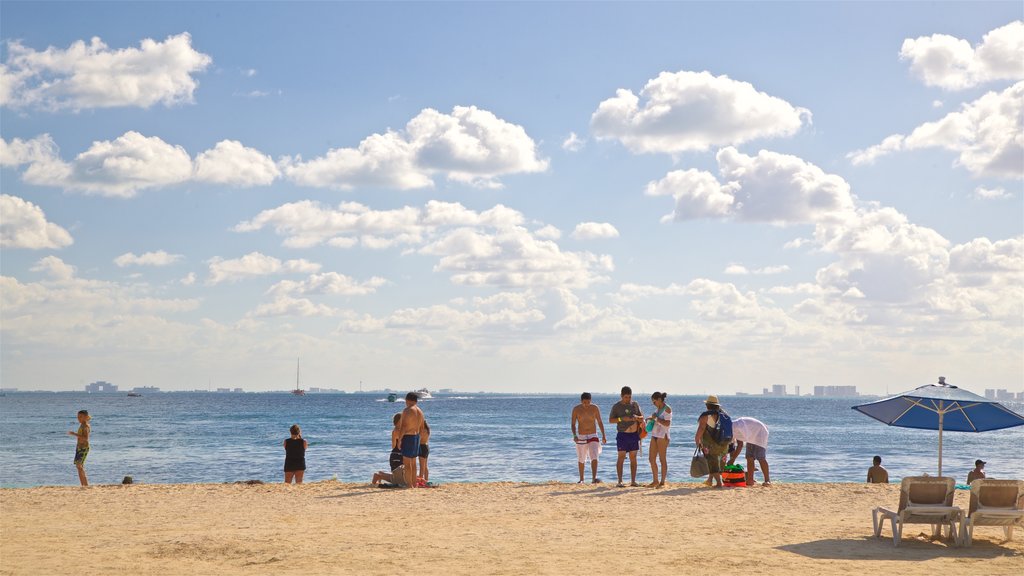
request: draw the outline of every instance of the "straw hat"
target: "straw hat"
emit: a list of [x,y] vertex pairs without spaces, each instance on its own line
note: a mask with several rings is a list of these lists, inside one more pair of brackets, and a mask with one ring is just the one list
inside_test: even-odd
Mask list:
[[713,395],[709,395],[705,402],[707,404],[715,405],[719,405],[719,402],[717,396]]

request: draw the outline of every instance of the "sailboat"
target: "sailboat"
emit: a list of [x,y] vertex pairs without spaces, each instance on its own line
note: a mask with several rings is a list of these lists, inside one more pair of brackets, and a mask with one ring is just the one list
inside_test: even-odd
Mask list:
[[299,381],[299,377],[300,371],[299,373],[300,366],[299,359],[297,359],[296,374],[296,389],[292,390],[292,394],[298,396],[305,396],[305,391],[300,388]]

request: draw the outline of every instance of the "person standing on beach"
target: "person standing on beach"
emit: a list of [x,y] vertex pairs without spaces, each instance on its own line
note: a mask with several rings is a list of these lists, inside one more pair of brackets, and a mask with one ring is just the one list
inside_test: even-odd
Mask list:
[[757,419],[749,417],[740,417],[733,420],[733,439],[736,445],[735,449],[731,452],[728,464],[732,465],[745,445],[746,449],[745,457],[747,466],[745,482],[746,486],[752,486],[756,484],[754,480],[755,460],[760,464],[764,480],[761,486],[771,486],[769,468],[766,455],[769,431],[766,425]]
[[399,425],[401,434],[400,447],[402,453],[405,479],[405,486],[410,487],[415,487],[417,459],[419,455],[420,443],[420,436],[425,419],[423,412],[418,406],[419,396],[414,392],[409,392],[405,399],[406,407],[403,411]]
[[706,456],[709,470],[709,484],[715,488],[723,488],[722,474],[722,457],[728,452],[731,441],[731,433],[726,434],[723,425],[725,420],[729,418],[727,413],[722,409],[716,396],[710,394],[705,402],[706,409],[700,416],[698,420],[698,427],[695,437],[695,443]]
[[975,468],[968,473],[967,480],[967,484],[970,485],[974,480],[979,479],[983,479],[987,477],[984,471],[985,461],[979,459],[975,461]]
[[[669,431],[672,417],[672,408],[666,404],[667,393],[661,392],[654,392],[651,397],[656,412],[647,419],[654,423],[650,430],[649,460],[652,472],[652,482],[649,487],[661,488],[665,486],[667,475],[667,449],[670,439]],[[658,459],[661,463],[661,481],[658,480]]]
[[419,477],[422,478],[424,483],[429,482],[429,473],[428,466],[429,448],[430,426],[424,418],[420,439],[419,454],[418,458],[419,466]]
[[883,467],[881,466],[882,458],[877,455],[873,457],[873,466],[867,471],[867,483],[889,483],[888,471]]
[[284,466],[284,483],[290,484],[294,478],[295,484],[302,484],[303,480],[304,472],[306,468],[304,455],[308,445],[307,441],[301,436],[301,428],[296,424],[290,427],[290,438],[284,440],[283,446],[286,452],[286,456]]
[[389,456],[389,466],[392,471],[403,465],[403,459],[400,446],[401,442],[401,435],[400,424],[402,413],[396,413],[393,417],[393,429],[391,435],[391,452]]
[[639,430],[644,421],[643,414],[638,404],[632,401],[632,389],[628,386],[623,386],[620,393],[621,400],[612,406],[610,413],[610,422],[617,425],[616,441],[617,445],[617,461],[616,468],[618,480],[617,487],[623,487],[623,467],[626,456],[630,458],[631,486],[638,486],[636,481],[637,467],[636,456],[640,446],[640,437]]
[[[581,396],[581,403],[573,408],[571,416],[571,427],[578,457],[579,483],[583,483],[585,466],[587,460],[591,461],[592,475],[592,484],[601,482],[597,476],[598,458],[602,450],[602,445],[607,442],[599,408],[592,403],[592,395],[588,392],[583,392]],[[600,443],[598,439],[597,427],[600,427]]]
[[89,452],[90,446],[89,440],[91,432],[91,426],[88,422],[92,419],[87,410],[80,410],[77,414],[77,418],[80,425],[77,431],[69,431],[68,434],[77,438],[75,455],[74,460],[81,486],[88,486],[88,481],[86,471],[84,465]]

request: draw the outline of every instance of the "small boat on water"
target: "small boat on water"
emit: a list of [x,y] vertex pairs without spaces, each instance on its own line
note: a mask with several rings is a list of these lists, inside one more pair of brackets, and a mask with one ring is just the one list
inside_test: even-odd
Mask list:
[[396,402],[397,398],[397,394],[395,393],[389,393],[387,400],[389,402]]
[[300,374],[300,366],[299,359],[297,359],[296,376],[296,388],[290,392],[297,396],[305,396],[305,391],[300,388],[299,380]]
[[427,399],[432,399],[433,397],[427,388],[422,388],[414,392],[419,398],[420,400]]
[[129,397],[141,397],[142,395],[141,393],[135,392],[128,392],[127,395]]

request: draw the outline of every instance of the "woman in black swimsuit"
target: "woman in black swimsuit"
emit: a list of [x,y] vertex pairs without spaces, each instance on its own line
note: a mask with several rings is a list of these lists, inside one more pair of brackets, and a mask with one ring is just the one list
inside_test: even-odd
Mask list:
[[306,467],[304,455],[308,445],[306,440],[302,438],[300,428],[297,424],[290,427],[291,437],[285,440],[283,445],[286,453],[286,457],[284,467],[285,483],[291,483],[293,478],[296,484],[301,484]]

